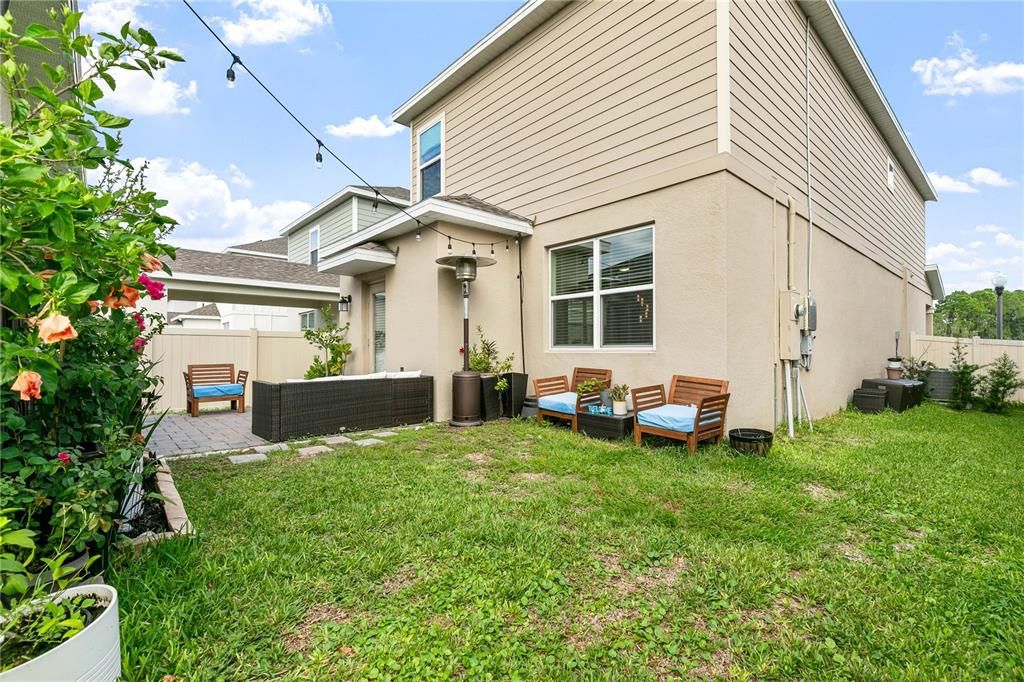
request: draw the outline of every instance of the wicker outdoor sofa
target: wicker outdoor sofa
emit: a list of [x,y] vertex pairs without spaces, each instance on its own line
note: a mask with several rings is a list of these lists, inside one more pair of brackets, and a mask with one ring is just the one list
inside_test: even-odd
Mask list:
[[252,412],[252,433],[273,442],[304,436],[336,434],[343,430],[362,430],[425,422],[433,419],[433,379],[429,377],[340,379],[281,382],[253,381]]

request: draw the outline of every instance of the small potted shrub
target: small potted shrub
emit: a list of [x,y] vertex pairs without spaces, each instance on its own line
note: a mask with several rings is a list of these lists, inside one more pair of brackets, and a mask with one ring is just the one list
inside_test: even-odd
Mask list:
[[904,370],[903,367],[903,361],[901,357],[895,356],[887,359],[886,373],[888,380],[898,380],[902,378]]
[[4,655],[0,664],[0,682],[30,679],[47,680],[68,680],[89,679],[114,681],[121,676],[118,599],[117,590],[107,585],[93,584],[68,587],[71,578],[82,573],[87,567],[75,568],[63,565],[69,555],[65,553],[53,559],[42,558],[48,575],[35,576],[33,588],[28,572],[16,553],[27,549],[30,557],[35,553],[34,532],[24,528],[10,529],[11,519],[0,514],[0,560],[4,565],[2,584],[4,611],[0,624]]
[[627,414],[627,399],[629,395],[629,386],[625,384],[619,384],[610,389],[610,395],[612,402],[612,410],[614,415],[621,416]]
[[[479,345],[473,344],[469,350],[469,370],[481,373],[481,418],[485,421],[494,420],[503,415],[503,395],[510,389],[510,381],[506,375],[511,371],[514,356],[510,355],[502,359],[495,341],[485,337],[482,329],[479,325],[476,330],[480,340]],[[525,380],[523,388],[525,398]]]

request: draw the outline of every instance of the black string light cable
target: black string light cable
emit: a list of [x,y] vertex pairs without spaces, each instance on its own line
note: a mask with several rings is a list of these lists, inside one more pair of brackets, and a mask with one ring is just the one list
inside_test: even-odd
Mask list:
[[[340,157],[326,144],[276,95],[224,41],[197,11],[188,0],[181,0],[202,25],[231,56],[232,61],[226,73],[228,87],[235,87],[235,65],[241,67],[277,104],[290,118],[310,136],[317,145],[315,159],[316,167],[321,169],[323,160],[322,151],[327,153],[374,193],[374,209],[382,201],[406,215],[416,223],[416,238],[418,242],[421,238],[421,230],[427,229],[447,239],[449,256],[452,252],[452,241],[458,242],[472,246],[474,256],[476,253],[476,243],[445,233],[431,225],[423,223],[401,206],[395,203],[386,195],[368,181]],[[490,242],[491,255],[497,242]],[[506,240],[506,251],[508,251],[508,240]],[[518,245],[519,238],[517,236],[515,240]]]

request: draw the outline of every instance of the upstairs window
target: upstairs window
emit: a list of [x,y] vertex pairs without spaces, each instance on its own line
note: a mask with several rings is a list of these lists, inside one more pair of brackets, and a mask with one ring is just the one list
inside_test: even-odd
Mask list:
[[653,227],[644,227],[553,249],[550,253],[550,314],[551,348],[650,349],[654,344]]
[[887,184],[888,188],[891,192],[895,192],[896,180],[896,173],[894,164],[891,159],[887,159]]
[[418,140],[418,166],[420,193],[420,200],[442,193],[442,150],[443,120],[438,120],[419,133]]
[[309,263],[312,265],[318,265],[319,237],[319,226],[311,228],[309,235]]
[[300,318],[300,330],[314,329],[317,328],[316,319],[316,311],[307,311],[299,314]]

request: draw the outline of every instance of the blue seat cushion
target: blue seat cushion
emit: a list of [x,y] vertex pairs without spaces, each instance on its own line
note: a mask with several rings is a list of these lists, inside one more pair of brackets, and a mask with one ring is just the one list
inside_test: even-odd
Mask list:
[[[694,426],[694,421],[697,411],[696,407],[685,405],[668,404],[659,407],[641,411],[637,415],[637,420],[640,425],[684,433],[692,433]],[[710,419],[704,417],[704,424],[719,420],[717,417]]]
[[193,386],[193,394],[195,398],[215,397],[224,396],[222,397],[239,396],[244,394],[244,386],[241,384],[221,384],[217,385]]
[[540,409],[567,414],[576,414],[577,396],[575,392],[564,392],[562,393],[554,394],[541,397],[538,401],[538,406]]

